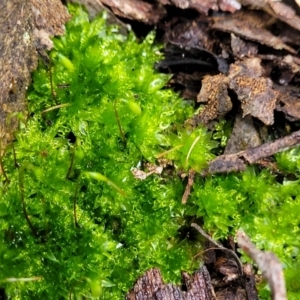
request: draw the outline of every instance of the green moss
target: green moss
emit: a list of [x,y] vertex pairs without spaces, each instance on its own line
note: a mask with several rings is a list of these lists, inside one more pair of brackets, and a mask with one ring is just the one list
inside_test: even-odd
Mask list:
[[[204,182],[197,182],[194,187],[194,191],[191,197],[192,202],[197,206],[191,210],[204,219],[205,228],[212,233],[215,239],[226,238],[229,234],[234,235],[237,229],[240,228],[250,235],[253,242],[255,242],[258,248],[273,251],[280,259],[286,272],[287,278],[287,286],[290,296],[294,293],[299,293],[299,287],[295,283],[297,280],[295,274],[299,261],[298,255],[300,247],[300,240],[299,236],[300,230],[300,219],[299,215],[300,203],[299,190],[300,186],[298,181],[285,181],[281,184],[277,183],[274,176],[266,170],[259,172],[253,168],[248,168],[248,170],[242,174],[234,174],[218,176],[214,176],[208,179]],[[269,299],[269,293],[267,297],[262,299]],[[268,290],[263,290],[262,295]]]
[[[279,183],[270,172],[249,168],[245,173],[217,176],[204,179],[197,177],[193,191],[187,205],[180,204],[185,185],[175,171],[192,169],[201,171],[214,156],[212,152],[224,147],[224,138],[229,135],[227,125],[220,121],[214,134],[201,127],[193,131],[180,125],[193,113],[192,108],[170,90],[163,88],[170,76],[154,73],[153,64],[161,58],[160,47],[153,44],[154,32],[139,44],[132,32],[128,37],[120,35],[116,27],[105,25],[105,13],[90,24],[87,14],[76,6],[70,6],[73,20],[68,23],[65,36],[54,40],[55,49],[51,53],[51,73],[42,61],[33,76],[34,82],[28,93],[30,118],[26,122],[22,120],[14,143],[7,150],[1,161],[4,171],[0,187],[0,281],[12,299],[65,299],[76,296],[78,300],[85,296],[103,299],[122,299],[134,282],[146,269],[156,266],[160,268],[166,281],[179,281],[180,270],[189,269],[193,255],[199,251],[199,244],[177,234],[179,229],[189,225],[189,216],[202,218],[206,229],[219,239],[235,233],[236,229],[243,228],[260,247],[274,251],[285,264],[290,292],[295,294],[300,289],[295,282],[295,270],[298,265],[300,208],[298,180]],[[175,168],[159,175],[154,174],[143,180],[136,179],[130,171],[144,162],[158,163],[158,158],[173,159]],[[297,171],[298,153],[282,154],[281,162],[290,170]],[[19,280],[12,284],[8,278],[29,278],[29,282]],[[41,280],[34,280],[37,275]]]
[[[40,281],[20,282],[5,285],[12,298],[33,299],[55,299],[66,298],[70,295],[101,295],[102,299],[121,299],[139,275],[152,266],[159,266],[167,280],[178,280],[181,269],[187,269],[190,264],[190,257],[197,249],[191,251],[186,243],[176,247],[177,230],[184,223],[180,201],[183,188],[180,179],[154,175],[143,181],[134,178],[131,169],[144,161],[156,162],[156,157],[165,147],[169,147],[168,134],[191,113],[191,108],[170,90],[161,90],[170,76],[154,73],[153,64],[161,58],[159,48],[153,45],[154,32],[150,34],[142,43],[138,43],[133,34],[126,37],[119,34],[116,28],[105,26],[105,13],[90,24],[87,15],[78,7],[69,7],[74,17],[68,25],[65,37],[54,40],[55,48],[51,53],[51,75],[41,61],[39,68],[33,75],[34,82],[28,94],[29,109],[31,117],[26,123],[22,122],[13,148],[8,149],[3,160],[6,175],[9,181],[1,185],[1,216],[0,279],[42,277]],[[16,169],[14,161],[14,150],[20,167]],[[26,205],[27,222],[22,207],[22,199]]]

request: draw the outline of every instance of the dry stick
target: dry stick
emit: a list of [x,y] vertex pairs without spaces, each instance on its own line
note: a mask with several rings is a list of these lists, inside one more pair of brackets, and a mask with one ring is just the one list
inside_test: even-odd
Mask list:
[[203,236],[216,247],[226,253],[232,255],[236,262],[237,262],[238,270],[241,276],[243,275],[243,266],[239,258],[236,253],[232,250],[228,249],[212,239],[209,235],[205,233],[205,231],[197,224],[192,222],[191,227],[193,227]]
[[22,205],[23,213],[28,224],[33,234],[37,239],[38,235],[35,230],[31,222],[27,213],[26,205],[25,201],[24,190],[24,168],[22,167],[20,168],[19,169],[19,186],[21,201]]
[[286,290],[284,277],[281,264],[276,255],[270,252],[264,252],[256,248],[254,244],[250,240],[248,236],[242,231],[238,231],[236,236],[239,247],[251,258],[257,263],[258,267],[261,271],[263,276],[267,281],[271,289],[272,293],[272,300],[287,300]]
[[208,173],[212,174],[217,173],[226,173],[234,171],[237,172],[246,170],[247,164],[252,164],[262,159],[291,148],[299,144],[300,142],[300,131],[296,131],[289,135],[271,142],[266,143],[262,145],[243,151],[233,154],[223,155],[219,156],[210,162],[208,170],[203,172],[204,175]]
[[182,204],[186,204],[191,191],[191,187],[193,186],[194,182],[195,173],[197,173],[193,170],[190,170],[188,176],[188,182],[186,186],[185,191],[182,197]]

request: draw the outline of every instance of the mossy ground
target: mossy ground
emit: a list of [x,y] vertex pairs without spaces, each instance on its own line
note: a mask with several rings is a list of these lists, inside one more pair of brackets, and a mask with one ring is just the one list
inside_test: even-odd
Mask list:
[[[197,238],[192,240],[178,232],[189,224],[191,219],[203,220],[204,227],[216,239],[225,238],[241,227],[260,248],[274,251],[284,264],[291,299],[300,292],[297,276],[298,264],[300,211],[299,164],[298,150],[293,150],[276,156],[281,169],[295,172],[297,178],[291,181],[284,178],[280,183],[270,171],[251,167],[245,173],[197,178],[187,205],[180,204],[185,184],[178,174],[178,170],[201,170],[215,155],[211,152],[223,146],[222,123],[213,134],[202,127],[192,131],[181,124],[193,114],[193,107],[164,86],[170,77],[154,72],[153,64],[161,58],[160,47],[153,44],[154,34],[150,35],[140,44],[132,33],[127,37],[120,35],[115,27],[105,25],[105,14],[90,23],[86,14],[78,7],[71,6],[72,20],[67,25],[66,36],[54,40],[55,48],[50,54],[51,72],[41,60],[39,68],[33,75],[33,84],[28,93],[30,117],[26,121],[20,117],[20,127],[14,143],[7,150],[1,161],[4,172],[1,183],[0,217],[0,281],[12,299],[59,299],[91,297],[95,299],[122,299],[133,283],[146,269],[156,266],[160,268],[166,281],[178,282],[180,270],[191,270],[192,257],[202,248]],[[130,171],[146,162],[159,163],[157,157],[173,160],[173,166],[159,175],[154,174],[143,180],[136,179]],[[31,278],[39,276],[41,280],[9,282],[9,278]]]

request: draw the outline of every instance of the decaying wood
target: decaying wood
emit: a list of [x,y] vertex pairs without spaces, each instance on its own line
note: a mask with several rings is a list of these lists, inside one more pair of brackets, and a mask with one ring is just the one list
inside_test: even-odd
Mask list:
[[209,163],[208,170],[204,171],[205,174],[208,171],[209,174],[221,173],[238,172],[246,170],[247,165],[252,164],[260,160],[268,157],[288,149],[297,145],[300,143],[300,131],[297,131],[285,137],[276,140],[272,142],[269,142],[253,148],[233,154],[229,154],[221,155],[216,158]]
[[[197,229],[201,235],[205,237],[213,248],[207,249],[215,251],[220,250],[227,255],[218,258],[218,260],[213,262],[214,266],[214,270],[210,270],[204,265],[197,271],[190,275],[186,272],[182,272],[182,282],[181,287],[174,285],[164,283],[159,268],[152,268],[139,277],[133,287],[126,296],[126,300],[216,300],[258,300],[258,295],[255,285],[255,281],[253,273],[252,266],[248,264],[243,265],[234,251],[226,248],[212,239],[196,224],[190,225]],[[213,278],[209,273],[213,273]],[[212,263],[205,261],[210,265]]]
[[210,276],[205,266],[203,266],[191,276],[184,272],[182,274],[183,286],[185,286],[188,291],[183,291],[180,287],[169,284],[164,284],[159,268],[154,268],[149,270],[137,280],[132,290],[126,295],[126,300],[196,300],[216,300],[214,293],[210,280]]
[[272,300],[287,300],[287,296],[286,291],[285,282],[283,274],[282,266],[276,255],[270,252],[264,252],[256,248],[254,244],[250,240],[248,236],[242,231],[237,231],[237,240],[239,247],[241,247],[243,251],[257,263],[258,267],[261,271],[263,276],[267,281],[271,289],[272,293]]
[[36,48],[40,51],[52,48],[52,43],[48,36],[63,34],[63,24],[70,18],[66,9],[59,0],[33,0],[29,1],[17,0],[2,0],[0,3],[0,72],[1,76],[0,85],[1,92],[0,97],[0,135],[2,137],[2,146],[11,140],[11,132],[17,128],[18,124],[18,118],[16,117],[20,112],[26,118],[26,108],[25,95],[27,88],[31,81],[31,72],[36,68],[38,56]]

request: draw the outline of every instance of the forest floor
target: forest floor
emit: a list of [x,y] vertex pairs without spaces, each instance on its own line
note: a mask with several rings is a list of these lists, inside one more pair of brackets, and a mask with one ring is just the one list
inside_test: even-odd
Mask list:
[[[246,170],[247,166],[255,164],[261,169],[268,168],[279,178],[295,176],[279,170],[273,155],[300,144],[300,117],[300,58],[299,54],[300,38],[300,8],[295,1],[253,1],[249,0],[237,1],[167,1],[159,0],[154,4],[141,1],[100,1],[120,18],[121,22],[129,23],[139,38],[145,37],[151,29],[157,29],[157,41],[164,44],[165,58],[156,65],[157,70],[173,75],[168,85],[179,92],[183,98],[194,101],[196,107],[202,107],[191,119],[186,121],[186,125],[194,127],[203,125],[212,130],[218,121],[223,120],[231,124],[232,131],[226,138],[225,147],[200,175],[205,176],[209,174],[239,172]],[[257,299],[252,279],[245,280],[253,286],[241,285],[247,290],[246,294],[239,295],[238,290],[219,293],[217,299]],[[133,299],[138,290],[142,291],[142,281],[150,286],[160,277],[152,270],[140,278],[130,299]],[[199,279],[198,286],[206,285],[202,269],[201,278],[196,279],[199,274],[192,278],[183,278],[184,285],[188,286],[189,292],[195,294],[195,282]],[[195,172],[190,170],[187,186],[181,202],[186,203],[193,184]],[[279,279],[271,279],[272,275],[264,273],[269,281],[274,294],[281,295]],[[201,299],[212,299],[209,283],[204,289],[208,294]],[[223,261],[224,273],[227,277],[231,272]],[[277,267],[268,265],[271,269],[274,275]],[[164,285],[161,281],[156,285]]]
[[[213,132],[218,124],[223,124],[221,140],[222,146],[218,148],[214,159],[208,162],[207,167],[200,172],[193,170],[181,175],[187,185],[182,197],[182,205],[188,203],[196,176],[203,178],[216,174],[226,174],[245,171],[249,166],[254,165],[261,171],[267,169],[275,176],[277,181],[281,183],[285,180],[297,180],[297,173],[279,167],[274,155],[300,145],[300,12],[299,1],[211,0],[200,1],[180,0],[156,0],[155,2],[134,0],[100,0],[94,1],[82,0],[70,1],[85,5],[92,19],[102,9],[108,10],[110,17],[110,22],[119,24],[122,32],[127,32],[129,23],[139,40],[143,40],[152,30],[156,30],[156,42],[163,44],[164,59],[154,65],[157,71],[173,75],[167,85],[176,91],[186,100],[193,103],[196,113],[184,123],[187,128],[196,128],[201,125]],[[193,225],[207,241],[206,248],[215,248],[215,252],[204,258],[205,266],[191,276],[186,273],[182,273],[183,283],[181,288],[164,284],[159,269],[152,269],[138,279],[136,285],[127,295],[127,299],[194,299],[195,295],[201,300],[210,299],[258,299],[255,283],[261,280],[261,275],[255,275],[249,264],[243,265],[236,253],[236,246],[232,235],[222,245],[215,241],[194,223]],[[15,48],[4,55],[18,58],[18,69],[12,70],[3,67],[3,54],[0,49],[0,64],[4,79],[0,85],[3,91],[0,101],[2,105],[10,108],[0,113],[0,120],[7,118],[7,111],[21,111],[25,110],[23,100],[30,78],[30,72],[37,67],[37,58],[34,49],[26,43],[26,47]],[[238,245],[253,258],[271,287],[274,299],[286,299],[284,283],[277,258],[270,254],[265,256],[241,232],[237,234]],[[45,56],[45,51],[52,47],[40,31],[37,39],[42,44],[36,46],[41,57]],[[70,18],[62,12],[54,22],[56,30],[48,33],[52,35],[62,34],[58,28]],[[9,131],[3,121],[0,130],[7,141],[11,140],[11,132],[17,125],[9,124]],[[24,36],[25,28],[15,30],[16,36]],[[11,24],[17,23],[12,13]],[[53,6],[54,12],[62,9]],[[0,21],[8,18],[2,18],[0,5]],[[28,23],[32,22],[28,13]],[[41,25],[47,27],[46,21]],[[34,1],[38,7],[39,1]],[[178,294],[181,298],[175,298]]]

